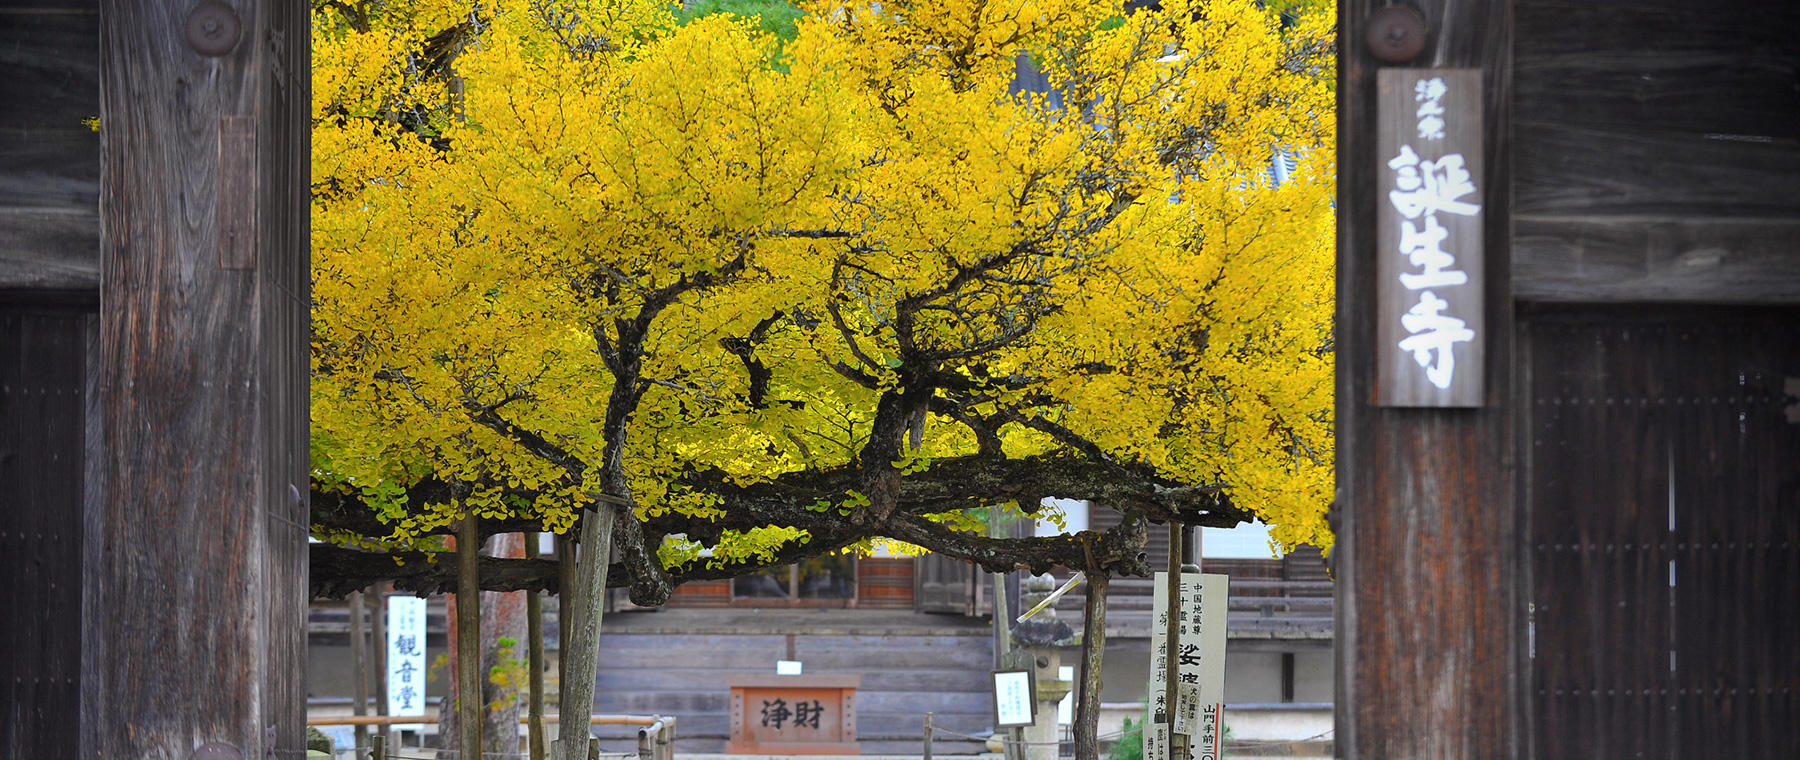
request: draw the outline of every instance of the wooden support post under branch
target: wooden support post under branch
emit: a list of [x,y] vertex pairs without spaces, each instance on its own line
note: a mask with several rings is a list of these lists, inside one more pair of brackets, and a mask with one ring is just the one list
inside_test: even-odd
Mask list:
[[456,622],[457,636],[457,692],[458,744],[463,758],[479,758],[482,752],[481,729],[483,720],[482,703],[479,561],[480,540],[477,515],[471,513],[463,517],[459,525],[456,546],[459,564]]
[[[369,669],[369,664],[364,622],[365,606],[363,593],[359,591],[349,595],[346,607],[348,612],[352,653],[352,672],[355,680],[353,714],[360,716],[367,714]],[[367,745],[368,732],[366,727],[358,726],[354,732],[353,746],[358,754]]]
[[[529,689],[528,728],[529,760],[544,760],[547,736],[544,724],[544,656],[542,592],[528,592],[527,600]],[[539,533],[527,533],[525,553],[527,559],[539,558]]]
[[[376,583],[367,599],[369,603],[372,624],[375,671],[379,675],[376,681],[377,686],[375,690],[376,704],[375,715],[387,716],[388,695],[387,686],[387,639],[385,622],[387,610],[386,595],[383,583]],[[391,725],[383,724],[379,729],[381,739],[385,742],[392,742]]]

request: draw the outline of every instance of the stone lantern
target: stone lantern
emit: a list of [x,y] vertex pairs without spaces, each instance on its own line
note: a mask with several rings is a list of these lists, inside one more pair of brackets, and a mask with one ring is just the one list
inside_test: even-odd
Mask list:
[[[1049,607],[1010,629],[1014,644],[1030,656],[1037,684],[1037,718],[1035,723],[1024,730],[1028,760],[1056,760],[1058,753],[1058,703],[1072,691],[1073,681],[1060,679],[1061,647],[1079,645],[1080,638],[1065,621],[1058,620],[1054,607]],[[1028,579],[1021,597],[1021,608],[1028,611],[1049,596],[1056,587],[1056,579],[1045,573]]]

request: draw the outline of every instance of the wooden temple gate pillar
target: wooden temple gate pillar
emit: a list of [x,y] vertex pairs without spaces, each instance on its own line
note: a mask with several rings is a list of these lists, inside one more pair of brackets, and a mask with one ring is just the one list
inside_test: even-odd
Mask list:
[[308,221],[309,6],[301,0],[102,0],[99,4],[100,228],[99,431],[89,438],[88,504],[85,510],[81,758],[295,758],[304,756],[307,565],[309,276]]
[[[1513,450],[1515,404],[1510,356],[1513,339],[1510,236],[1511,4],[1506,0],[1423,0],[1409,4],[1423,23],[1422,49],[1407,62],[1382,62],[1366,42],[1375,14],[1391,4],[1386,0],[1344,0],[1340,6],[1337,477],[1333,565],[1337,581],[1337,756],[1362,760],[1466,760],[1520,757],[1522,722],[1518,683],[1524,654]],[[1377,214],[1394,212],[1386,192],[1376,192],[1391,156],[1377,156],[1377,72],[1388,67],[1480,70],[1482,130],[1478,196],[1483,253],[1480,317],[1485,326],[1480,403],[1471,407],[1427,408],[1377,406],[1377,256],[1400,256],[1400,251],[1377,251]]]

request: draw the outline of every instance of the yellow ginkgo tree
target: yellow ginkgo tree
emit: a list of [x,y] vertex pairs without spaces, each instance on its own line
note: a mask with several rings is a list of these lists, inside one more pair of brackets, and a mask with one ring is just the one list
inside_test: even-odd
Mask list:
[[[1067,565],[1096,574],[1142,574],[1146,522],[1228,526],[1260,515],[1280,544],[1330,544],[1323,518],[1331,484],[1333,21],[1328,12],[1283,17],[1250,0],[1169,1],[1132,12],[1109,0],[985,0],[814,2],[785,42],[728,13],[680,21],[671,6],[643,0],[399,0],[321,5],[315,15],[313,500],[315,593],[332,596],[384,578],[421,592],[454,586],[455,563],[436,560],[437,538],[473,514],[485,533],[539,529],[580,536],[583,557],[619,555],[577,574],[578,618],[605,585],[626,586],[637,604],[661,604],[674,586],[893,540],[1001,570]],[[968,510],[988,504],[1033,513],[1045,496],[1088,500],[1127,516],[1107,533],[1007,539],[985,538]],[[480,583],[490,590],[558,587],[549,562],[484,559]]]

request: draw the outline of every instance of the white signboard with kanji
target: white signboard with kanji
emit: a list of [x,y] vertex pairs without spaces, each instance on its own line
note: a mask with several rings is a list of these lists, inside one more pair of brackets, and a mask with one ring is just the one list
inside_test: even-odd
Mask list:
[[1400,407],[1470,407],[1482,404],[1485,343],[1484,308],[1482,98],[1481,72],[1473,69],[1388,69],[1378,72],[1376,243],[1377,310],[1377,404]]
[[[395,595],[387,598],[387,707],[389,716],[421,716],[425,715],[426,653],[426,599],[411,596]],[[402,724],[393,726],[397,730],[421,730],[422,724]]]
[[[1229,577],[1222,574],[1183,573],[1177,615],[1178,645],[1175,652],[1179,693],[1185,703],[1176,714],[1178,729],[1189,728],[1190,760],[1219,760],[1223,736],[1224,670],[1228,617]],[[1154,583],[1153,614],[1151,633],[1150,725],[1144,732],[1145,760],[1170,760],[1166,720],[1167,670],[1167,630],[1170,612],[1167,573],[1157,573]]]
[[1032,673],[1027,670],[1005,670],[993,672],[995,692],[996,722],[997,727],[1027,726],[1036,722],[1036,703]]

